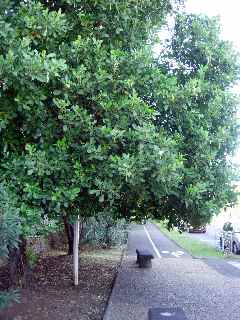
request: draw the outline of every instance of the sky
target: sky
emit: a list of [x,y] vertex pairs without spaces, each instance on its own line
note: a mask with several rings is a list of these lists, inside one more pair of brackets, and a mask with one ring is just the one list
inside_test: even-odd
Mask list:
[[[185,5],[187,12],[192,13],[201,13],[205,14],[209,16],[219,16],[221,25],[221,35],[223,39],[231,41],[236,49],[240,52],[240,0],[186,0]],[[240,165],[240,145],[233,160],[233,161]],[[235,91],[240,94],[240,85],[235,87]],[[240,117],[240,109],[239,113],[238,117]]]
[[240,51],[240,14],[239,16],[240,10],[240,0],[186,0],[186,9],[188,12],[199,13],[204,13],[210,16],[220,16],[220,19],[222,27],[222,37],[227,40],[233,41],[235,47]]

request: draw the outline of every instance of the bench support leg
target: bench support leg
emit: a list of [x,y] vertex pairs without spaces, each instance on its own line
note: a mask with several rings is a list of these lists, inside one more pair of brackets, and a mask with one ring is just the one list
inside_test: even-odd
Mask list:
[[139,257],[139,261],[138,264],[139,262],[139,267],[142,268],[151,268],[152,266],[152,264],[151,259],[146,259]]

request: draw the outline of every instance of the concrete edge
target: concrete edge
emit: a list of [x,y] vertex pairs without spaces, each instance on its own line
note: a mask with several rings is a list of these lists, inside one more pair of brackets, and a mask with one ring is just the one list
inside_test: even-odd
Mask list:
[[119,272],[122,266],[124,257],[127,251],[127,247],[128,241],[127,239],[127,243],[123,249],[122,252],[121,256],[117,270],[117,271],[113,279],[111,287],[109,296],[106,302],[106,305],[104,309],[104,313],[102,319],[103,320],[110,320],[109,316],[108,315],[109,313],[110,303],[113,293],[115,285],[117,281],[118,275],[119,277]]

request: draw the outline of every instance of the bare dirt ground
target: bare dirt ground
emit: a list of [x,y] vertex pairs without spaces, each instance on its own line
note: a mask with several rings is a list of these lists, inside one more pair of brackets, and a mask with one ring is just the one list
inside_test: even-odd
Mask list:
[[[72,257],[51,251],[51,255],[40,257],[39,261],[34,269],[33,280],[27,289],[19,289],[20,297],[20,303],[15,303],[10,307],[0,312],[0,320],[98,320],[102,319],[108,298],[111,292],[113,282],[117,272],[121,257],[121,250],[114,249],[110,250],[88,250],[81,254],[79,281],[79,285],[76,289],[73,285],[72,274]],[[9,287],[9,279],[6,267],[0,267],[0,289],[5,289]]]

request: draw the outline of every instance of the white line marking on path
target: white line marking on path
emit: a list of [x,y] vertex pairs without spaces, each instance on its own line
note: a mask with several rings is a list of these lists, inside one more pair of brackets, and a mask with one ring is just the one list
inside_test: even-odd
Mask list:
[[161,258],[161,256],[156,246],[152,240],[148,231],[144,225],[144,229],[151,244],[158,258]]
[[161,253],[165,254],[169,254],[171,252],[167,251],[161,251]]
[[183,255],[185,253],[182,251],[177,251],[177,252],[179,255]]
[[184,256],[184,252],[182,251],[175,251],[177,252],[172,252],[171,254],[176,257],[178,258],[182,256],[183,254]]
[[177,258],[179,258],[181,256],[175,252],[170,253]]

